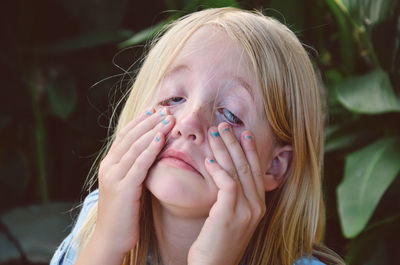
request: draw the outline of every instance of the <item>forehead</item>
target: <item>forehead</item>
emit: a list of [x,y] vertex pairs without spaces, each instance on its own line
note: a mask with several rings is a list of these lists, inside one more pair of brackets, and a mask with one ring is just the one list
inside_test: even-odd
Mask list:
[[250,59],[245,50],[224,31],[216,26],[211,26],[204,26],[195,31],[187,40],[169,68],[169,71],[182,64],[192,64],[192,68],[197,66],[206,68],[208,71],[216,73],[225,72],[229,72],[241,74],[250,82],[255,82],[255,76]]
[[215,79],[226,78],[239,84],[243,87],[253,96],[261,89],[259,89],[254,70],[247,52],[234,40],[224,31],[216,26],[207,25],[200,28],[189,37],[176,57],[166,71],[164,78],[169,78],[175,76],[188,75],[191,71],[195,72],[199,72],[206,76],[211,83]]

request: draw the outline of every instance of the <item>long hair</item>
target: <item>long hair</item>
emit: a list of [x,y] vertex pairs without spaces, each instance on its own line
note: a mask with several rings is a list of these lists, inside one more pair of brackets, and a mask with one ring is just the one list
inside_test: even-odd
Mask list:
[[[166,26],[154,39],[150,44],[150,50],[139,72],[133,85],[126,95],[126,100],[113,135],[102,153],[104,157],[116,134],[129,122],[140,114],[149,103],[166,71],[189,37],[202,26],[209,25],[216,26],[223,30],[235,41],[242,46],[249,56],[262,94],[266,116],[278,143],[293,145],[293,156],[291,165],[283,183],[277,190],[267,193],[266,198],[267,211],[257,228],[246,250],[245,264],[257,265],[262,264],[292,265],[298,257],[314,255],[327,264],[344,264],[340,257],[322,245],[325,221],[325,213],[321,183],[321,173],[323,154],[323,114],[320,87],[308,55],[297,37],[283,24],[256,11],[246,11],[228,7],[226,8],[208,9],[187,15]],[[149,252],[152,257],[157,257],[157,253],[149,195],[147,190],[142,200],[139,242],[125,257],[124,264],[145,265]],[[79,241],[81,250],[86,244],[95,229],[97,213],[97,204],[95,204],[75,239]],[[157,264],[159,259],[157,258],[151,262]]]

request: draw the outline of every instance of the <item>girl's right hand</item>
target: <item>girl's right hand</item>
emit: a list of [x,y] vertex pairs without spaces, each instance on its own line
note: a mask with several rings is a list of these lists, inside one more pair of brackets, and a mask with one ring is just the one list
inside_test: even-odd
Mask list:
[[103,242],[108,242],[107,248],[117,254],[124,255],[137,244],[139,236],[139,226],[140,200],[142,193],[143,183],[147,175],[149,170],[165,143],[166,136],[174,126],[175,120],[166,107],[157,113],[154,109],[143,114],[129,123],[120,132],[117,136],[106,156],[102,161],[99,168],[99,193],[97,221],[94,233],[94,237],[98,240],[106,240]]

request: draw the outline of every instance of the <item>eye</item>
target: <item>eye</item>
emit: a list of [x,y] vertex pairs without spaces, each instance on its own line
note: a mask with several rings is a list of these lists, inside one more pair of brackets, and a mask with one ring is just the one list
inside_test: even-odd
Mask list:
[[166,99],[160,102],[159,105],[162,106],[169,106],[178,104],[182,103],[186,101],[187,100],[181,97],[172,97],[167,99]]
[[236,125],[243,125],[243,123],[240,119],[227,109],[225,108],[219,110],[226,118],[231,124]]

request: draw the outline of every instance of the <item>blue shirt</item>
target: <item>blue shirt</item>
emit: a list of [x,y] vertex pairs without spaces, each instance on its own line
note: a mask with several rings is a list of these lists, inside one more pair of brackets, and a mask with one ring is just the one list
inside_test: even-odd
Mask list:
[[[72,239],[77,233],[83,224],[88,213],[92,206],[97,202],[98,198],[98,190],[95,190],[88,195],[85,199],[80,213],[76,222],[71,232],[62,242],[57,249],[52,258],[50,265],[73,265],[77,257],[77,252],[78,242],[76,241],[71,243]],[[308,257],[304,257],[297,260],[293,265],[326,265],[314,257],[311,258],[311,261]]]

